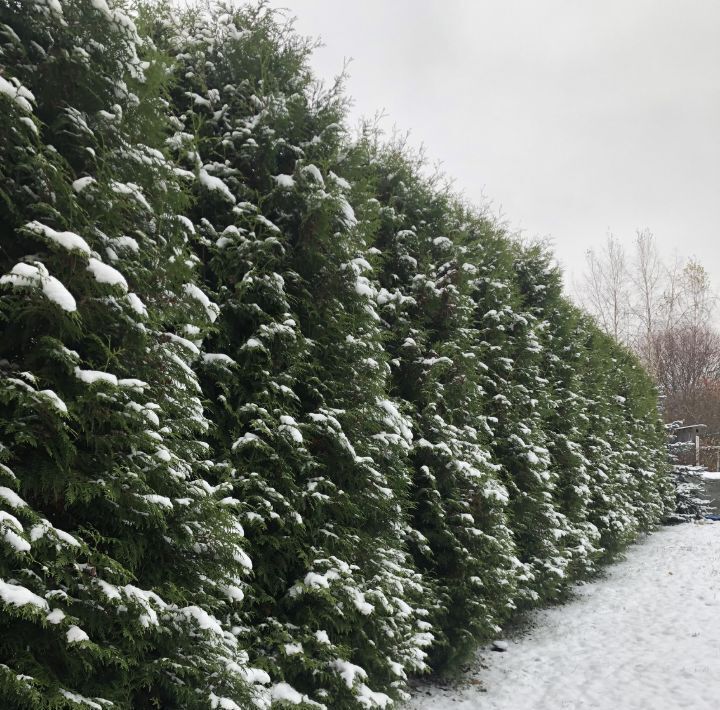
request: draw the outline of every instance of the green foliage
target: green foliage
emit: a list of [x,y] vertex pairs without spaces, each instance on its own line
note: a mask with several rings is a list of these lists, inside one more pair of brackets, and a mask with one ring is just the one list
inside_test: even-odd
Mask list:
[[206,707],[213,695],[250,698],[250,685],[227,664],[244,665],[236,638],[215,619],[230,612],[227,590],[244,586],[240,527],[222,499],[226,489],[208,484],[214,463],[208,459],[199,383],[189,364],[199,347],[182,336],[206,328],[207,314],[197,301],[194,268],[183,210],[187,200],[160,142],[148,143],[168,130],[155,67],[140,60],[147,46],[122,11],[79,0],[65,3],[2,4],[2,73],[25,101],[3,94],[3,186],[7,198],[2,205],[2,313],[0,413],[8,509],[2,563],[2,661],[17,677],[8,687],[22,707],[57,707],[80,702],[74,696],[112,702],[118,707]]
[[16,708],[115,707],[122,708],[385,707],[406,697],[409,676],[455,666],[478,642],[493,638],[518,609],[553,601],[666,514],[671,496],[654,388],[634,357],[603,334],[562,296],[560,275],[543,245],[518,243],[489,217],[461,202],[408,150],[368,129],[355,139],[348,134],[342,81],[320,88],[307,67],[312,45],[266,5],[177,8],[172,3],[106,3],[101,0],[0,0],[0,695]]

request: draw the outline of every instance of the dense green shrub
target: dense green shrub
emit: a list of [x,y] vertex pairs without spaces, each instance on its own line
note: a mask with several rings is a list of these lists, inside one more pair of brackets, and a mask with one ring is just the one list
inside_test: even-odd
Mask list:
[[0,694],[8,707],[40,708],[111,702],[120,707],[206,707],[214,696],[250,699],[238,639],[218,622],[245,584],[239,523],[221,500],[228,493],[209,484],[210,461],[199,381],[189,365],[198,349],[194,341],[216,313],[202,305],[207,299],[195,284],[196,261],[188,247],[187,201],[172,165],[160,151],[166,130],[166,111],[161,92],[165,65],[151,60],[153,48],[140,38],[128,16],[99,2],[4,3],[0,11],[2,74],[0,221],[2,276],[0,355],[3,501],[2,598]]
[[517,610],[553,600],[665,515],[670,496],[654,387],[634,357],[603,334],[563,296],[560,275],[543,245],[520,243],[489,217],[456,197],[408,150],[368,129],[355,138],[348,133],[342,84],[320,88],[307,67],[312,46],[267,6],[215,5],[180,11],[172,3],[108,4],[103,0],[0,0],[0,609],[0,695],[16,708],[109,707],[125,708],[384,707],[406,696],[408,676],[453,666],[480,641],[493,638]]

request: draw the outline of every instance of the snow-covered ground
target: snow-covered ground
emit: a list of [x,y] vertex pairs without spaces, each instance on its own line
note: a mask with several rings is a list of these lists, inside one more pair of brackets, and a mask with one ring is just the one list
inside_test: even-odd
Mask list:
[[703,522],[664,528],[629,549],[625,560],[608,568],[606,578],[578,588],[578,597],[566,605],[541,611],[533,616],[528,632],[508,640],[508,652],[481,651],[469,672],[455,688],[421,686],[409,707],[415,710],[669,710],[684,708],[707,710],[720,708],[720,523]]

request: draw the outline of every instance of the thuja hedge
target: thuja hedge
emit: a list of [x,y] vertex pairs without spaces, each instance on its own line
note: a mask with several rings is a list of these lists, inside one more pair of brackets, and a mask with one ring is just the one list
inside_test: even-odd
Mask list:
[[0,0],[0,695],[7,708],[381,708],[406,698],[409,676],[453,667],[478,643],[493,638],[517,612],[562,598],[572,586],[661,519],[671,500],[655,389],[634,356],[606,336],[562,294],[560,271],[543,245],[520,242],[489,216],[456,196],[409,150],[369,129],[350,134],[342,82],[322,88],[308,67],[313,45],[265,5],[178,9],[175,4],[64,0]]

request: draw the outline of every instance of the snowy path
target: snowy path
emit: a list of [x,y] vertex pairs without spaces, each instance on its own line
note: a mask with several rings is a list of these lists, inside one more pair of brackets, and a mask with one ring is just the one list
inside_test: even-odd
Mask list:
[[538,612],[533,618],[533,628],[525,635],[510,641],[507,653],[480,651],[472,672],[454,689],[421,687],[409,708],[416,710],[671,710],[682,708],[705,710],[720,708],[720,522],[664,528],[628,550],[627,559],[609,568],[607,578],[578,588],[578,598],[566,605]]

